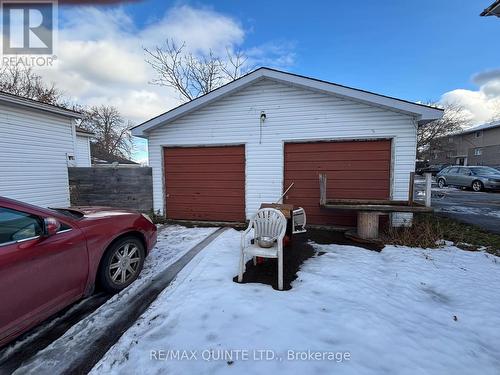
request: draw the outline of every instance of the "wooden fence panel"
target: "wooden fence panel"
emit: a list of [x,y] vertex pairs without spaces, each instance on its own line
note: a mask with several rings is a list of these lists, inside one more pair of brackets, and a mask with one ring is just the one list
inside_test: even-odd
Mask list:
[[68,168],[70,191],[71,205],[76,206],[104,206],[124,208],[137,210],[143,212],[150,212],[153,208],[152,185],[152,169],[148,167],[72,167]]

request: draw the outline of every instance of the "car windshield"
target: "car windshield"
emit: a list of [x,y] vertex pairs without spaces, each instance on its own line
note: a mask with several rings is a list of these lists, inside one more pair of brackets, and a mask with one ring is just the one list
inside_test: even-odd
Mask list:
[[50,209],[59,213],[69,217],[73,219],[78,219],[76,220],[83,218],[84,214],[78,211],[73,210],[69,209],[64,209],[52,208]]
[[496,169],[489,167],[483,167],[479,168],[476,168],[472,169],[474,175],[493,175],[491,174],[499,175],[500,177],[500,171],[499,171]]

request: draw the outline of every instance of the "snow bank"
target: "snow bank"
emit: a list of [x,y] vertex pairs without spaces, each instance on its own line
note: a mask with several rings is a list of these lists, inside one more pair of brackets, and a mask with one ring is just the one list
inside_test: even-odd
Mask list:
[[[152,373],[195,374],[215,373],[248,374],[272,373],[277,374],[313,373],[358,374],[497,374],[500,367],[500,303],[500,259],[485,253],[463,251],[451,246],[438,250],[427,250],[388,246],[380,254],[355,247],[335,245],[313,245],[326,254],[307,260],[289,292],[278,292],[268,286],[256,284],[236,284],[231,281],[237,270],[239,233],[232,230],[226,232],[194,259],[179,275],[177,282],[163,292],[150,308],[93,369],[92,374],[112,373],[117,374]],[[321,353],[315,359],[301,360],[309,354]]]

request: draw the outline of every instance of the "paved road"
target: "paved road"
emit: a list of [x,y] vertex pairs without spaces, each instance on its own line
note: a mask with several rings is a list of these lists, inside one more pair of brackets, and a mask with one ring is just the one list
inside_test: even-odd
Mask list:
[[[467,223],[479,226],[486,230],[500,234],[500,192],[481,192],[477,193],[469,190],[463,190],[455,188],[451,188],[439,189],[433,182],[432,202],[432,206],[436,208],[436,212],[448,217]],[[417,179],[415,185],[415,196],[418,200],[418,191],[426,188],[423,180]]]

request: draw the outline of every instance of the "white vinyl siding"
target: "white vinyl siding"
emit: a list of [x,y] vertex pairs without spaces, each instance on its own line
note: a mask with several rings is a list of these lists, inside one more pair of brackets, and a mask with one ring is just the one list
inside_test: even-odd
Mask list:
[[[286,85],[268,79],[264,79],[168,124],[155,129],[149,133],[149,164],[153,169],[154,209],[163,212],[164,202],[162,167],[162,147],[178,145],[209,145],[246,144],[246,213],[247,219],[257,210],[262,202],[275,202],[280,196],[283,189],[284,143],[288,141],[366,139],[392,138],[393,156],[391,194],[393,199],[407,199],[408,191],[409,173],[414,170],[416,154],[416,124],[411,116],[327,94]],[[262,142],[259,144],[259,127],[261,111],[267,113],[262,132]]]
[[90,140],[88,136],[80,136],[77,132],[76,139],[76,155],[75,153],[77,167],[91,167],[90,144]]
[[1,105],[0,104],[0,195],[40,206],[69,206],[69,190],[66,154],[74,154],[75,149],[73,127],[70,119],[60,116],[48,114],[41,111],[24,109],[20,107]]

